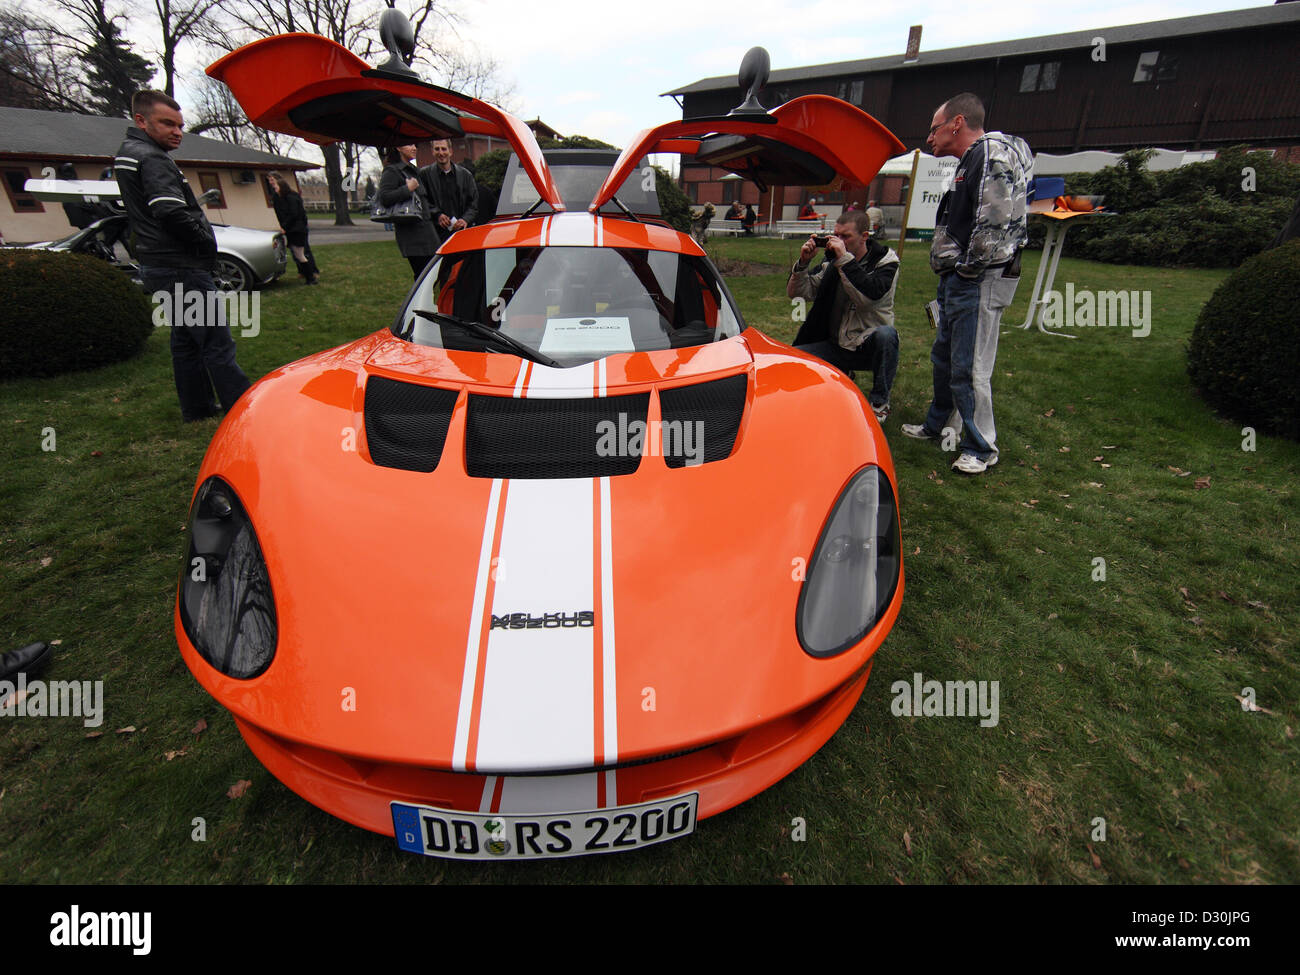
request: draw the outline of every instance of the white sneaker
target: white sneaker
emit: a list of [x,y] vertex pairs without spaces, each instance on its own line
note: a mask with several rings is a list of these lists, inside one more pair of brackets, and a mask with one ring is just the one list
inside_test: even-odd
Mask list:
[[892,410],[891,405],[887,402],[880,405],[872,405],[872,409],[879,423],[883,425],[890,415]]
[[901,431],[905,436],[916,439],[925,440],[932,440],[936,438],[925,430],[924,424],[901,424]]
[[952,468],[959,472],[972,475],[982,473],[989,467],[996,465],[998,461],[996,453],[986,461],[981,460],[972,453],[962,453],[958,459],[953,463]]

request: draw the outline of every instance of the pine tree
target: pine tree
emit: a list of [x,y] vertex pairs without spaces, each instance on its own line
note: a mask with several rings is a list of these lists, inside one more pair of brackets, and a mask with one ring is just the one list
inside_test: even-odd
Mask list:
[[148,87],[156,70],[150,62],[136,54],[122,36],[116,24],[109,23],[104,26],[104,32],[85,53],[87,74],[94,96],[90,102],[91,109],[103,115],[130,117],[131,98],[137,90]]

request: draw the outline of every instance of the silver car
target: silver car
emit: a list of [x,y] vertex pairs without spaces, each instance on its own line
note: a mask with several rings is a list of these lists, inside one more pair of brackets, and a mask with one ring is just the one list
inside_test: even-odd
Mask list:
[[[287,264],[286,236],[281,232],[218,224],[213,224],[218,251],[213,277],[218,289],[224,292],[251,290],[269,284],[285,272]],[[138,264],[129,250],[129,229],[125,212],[119,212],[102,218],[62,239],[15,246],[28,248],[91,254],[102,258],[138,278]],[[84,181],[27,180],[26,189],[38,198],[49,200],[112,200],[116,194],[116,183]],[[199,198],[200,206],[214,198],[218,191],[212,189]]]

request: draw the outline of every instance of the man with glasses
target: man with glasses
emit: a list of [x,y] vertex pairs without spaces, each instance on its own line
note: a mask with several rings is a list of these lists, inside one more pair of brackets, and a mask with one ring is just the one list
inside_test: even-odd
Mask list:
[[974,94],[964,93],[951,98],[935,112],[927,141],[934,155],[959,158],[952,185],[940,201],[930,256],[931,268],[939,274],[937,334],[931,351],[934,395],[923,423],[901,425],[904,435],[919,439],[937,439],[948,425],[961,431],[960,453],[952,468],[966,474],[980,474],[999,460],[990,389],[1001,316],[1013,298],[1019,278],[1021,250],[1027,237],[1026,205],[1027,185],[1033,170],[1032,153],[1024,140],[995,131],[984,133],[984,105]]
[[[894,325],[893,306],[900,260],[894,250],[871,238],[869,217],[861,211],[845,212],[837,221],[833,236],[812,236],[805,242],[787,283],[787,297],[814,301],[795,339],[795,347],[833,364],[853,377],[855,368],[871,369],[874,382],[868,400],[881,424],[890,414],[890,393],[898,365],[900,343]],[[813,271],[808,266],[815,252],[824,245],[826,255]]]

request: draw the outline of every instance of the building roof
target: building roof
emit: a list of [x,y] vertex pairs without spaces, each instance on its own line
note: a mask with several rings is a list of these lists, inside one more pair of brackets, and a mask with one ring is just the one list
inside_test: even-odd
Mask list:
[[[831,77],[867,74],[890,70],[988,59],[1090,47],[1095,36],[1104,36],[1107,46],[1121,44],[1300,22],[1300,3],[1280,3],[1276,5],[1192,16],[1117,27],[1100,28],[1000,42],[921,52],[918,60],[904,62],[902,53],[875,58],[808,66],[771,71],[769,85]],[[662,94],[675,96],[738,88],[736,74],[703,79]]]
[[[131,123],[126,119],[0,106],[0,157],[37,157],[63,161],[87,160],[108,163],[114,157]],[[214,164],[231,166],[278,167],[297,170],[318,168],[318,164],[281,156],[197,135],[186,134],[180,147],[171,154],[179,164]]]

